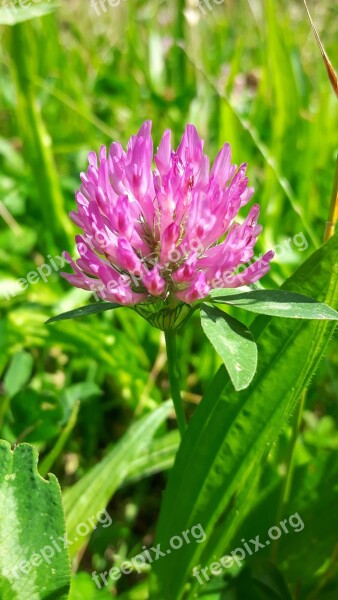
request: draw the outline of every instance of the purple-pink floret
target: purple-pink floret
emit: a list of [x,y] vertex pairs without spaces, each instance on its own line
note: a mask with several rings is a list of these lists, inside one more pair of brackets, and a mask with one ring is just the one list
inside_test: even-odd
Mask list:
[[98,158],[95,152],[89,152],[89,166],[87,172],[81,174],[82,185],[76,194],[77,212],[73,211],[70,215],[75,224],[82,229],[83,234],[76,237],[79,258],[75,261],[65,252],[65,257],[74,270],[73,274],[62,274],[73,285],[93,292],[100,298],[125,305],[132,305],[151,300],[164,300],[170,296],[189,304],[206,297],[212,288],[234,288],[255,282],[268,272],[273,252],[267,252],[262,258],[246,265],[254,257],[254,246],[262,227],[257,224],[259,206],[255,204],[242,224],[233,222],[241,207],[249,202],[253,194],[253,188],[248,186],[245,163],[238,168],[231,163],[231,147],[226,143],[218,154],[210,171],[208,158],[203,152],[203,143],[194,126],[189,124],[176,151],[171,148],[171,130],[166,130],[154,158],[156,169],[153,168],[153,146],[150,121],[146,121],[136,136],[131,136],[126,153],[119,143],[113,142],[107,154],[106,147],[102,146]]

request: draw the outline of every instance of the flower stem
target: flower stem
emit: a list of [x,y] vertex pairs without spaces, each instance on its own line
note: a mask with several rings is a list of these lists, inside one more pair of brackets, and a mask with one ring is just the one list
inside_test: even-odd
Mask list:
[[179,371],[176,350],[176,334],[175,330],[170,332],[165,332],[165,337],[168,365],[168,373],[171,392],[176,414],[177,422],[181,437],[182,438],[186,429],[186,422],[183,405],[183,402],[180,391],[179,376]]

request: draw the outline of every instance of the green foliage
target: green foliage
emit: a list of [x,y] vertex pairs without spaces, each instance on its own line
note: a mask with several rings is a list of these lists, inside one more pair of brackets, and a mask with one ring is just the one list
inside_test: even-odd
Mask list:
[[224,363],[233,384],[237,391],[244,389],[249,385],[256,371],[257,363],[257,347],[250,331],[238,321],[215,307],[206,304],[202,304],[201,313],[201,320],[204,331],[215,349],[221,357]]
[[30,377],[32,369],[33,363],[32,357],[29,353],[25,352],[18,352],[13,358],[5,375],[4,380],[4,384],[6,393],[9,397],[13,397],[16,393],[20,391],[22,387],[26,384]]
[[[228,0],[203,12],[191,2],[122,1],[98,15],[90,2],[31,3],[12,11],[0,6],[2,53],[0,65],[0,437],[17,447],[14,453],[5,447],[6,460],[22,461],[16,479],[24,482],[19,498],[27,523],[22,521],[22,559],[32,546],[44,547],[46,534],[56,525],[64,535],[58,487],[53,476],[46,482],[37,475],[32,452],[22,441],[30,442],[40,454],[39,472],[44,476],[52,469],[60,483],[67,513],[73,566],[70,600],[105,600],[116,595],[124,600],[146,600],[149,596],[149,574],[132,573],[97,589],[91,572],[103,573],[155,543],[156,522],[164,499],[157,539],[179,534],[200,518],[209,535],[204,543],[186,545],[153,565],[161,590],[153,598],[164,600],[166,581],[186,594],[210,600],[259,599],[335,600],[338,583],[336,545],[337,517],[337,353],[330,339],[334,320],[315,322],[274,317],[317,316],[336,317],[329,308],[307,301],[295,308],[296,295],[307,294],[334,307],[330,289],[333,242],[319,250],[329,207],[337,146],[338,108],[301,3],[272,0],[253,2]],[[257,258],[271,248],[277,252],[270,273],[262,280],[265,289],[214,291],[210,297],[224,331],[250,330],[259,348],[258,369],[250,384],[254,369],[254,346],[247,334],[236,336],[243,351],[238,355],[246,378],[235,381],[236,387],[249,386],[236,394],[222,360],[230,368],[233,356],[209,318],[207,326],[218,355],[206,339],[197,310],[177,335],[177,356],[188,429],[163,497],[179,445],[174,414],[166,403],[170,395],[163,335],[132,310],[113,310],[61,279],[63,249],[75,257],[74,228],[68,217],[88,152],[118,139],[123,145],[147,118],[153,119],[155,145],[166,127],[172,128],[176,144],[187,121],[195,124],[205,141],[205,149],[212,159],[225,140],[231,143],[235,163],[247,162],[250,184],[254,186],[263,230],[255,251]],[[207,565],[231,549],[298,511],[305,523],[303,532],[286,535],[236,569],[230,569],[199,588],[190,567],[200,562]],[[308,5],[332,62],[338,54],[335,7]],[[67,598],[68,561],[57,553],[54,576],[37,568],[37,598],[46,584],[67,586],[54,597]],[[95,518],[87,534],[78,536],[76,528],[105,508],[113,523],[107,528]],[[296,404],[305,391],[305,413],[297,425]],[[20,588],[30,594],[34,577],[23,573]],[[39,491],[44,497],[36,537],[32,533],[40,514]],[[3,587],[0,596],[14,598],[17,592]],[[57,505],[44,505],[54,489]],[[1,527],[8,527],[11,517],[7,511]],[[34,486],[28,478],[28,465],[32,465]],[[55,521],[47,518],[45,513],[58,515]],[[298,269],[312,255],[311,262]]]
[[76,318],[93,314],[104,311],[109,310],[120,307],[121,305],[114,303],[106,302],[102,302],[99,304],[93,304],[87,305],[83,307],[75,309],[59,315],[52,317],[46,321],[46,324],[54,322],[59,321]]
[[312,319],[319,320],[323,319],[332,320],[337,320],[338,314],[335,310],[322,303],[316,301],[310,297],[285,290],[254,290],[243,293],[238,293],[235,289],[223,291],[218,289],[211,291],[212,302],[229,304],[256,313],[279,317],[292,318]]
[[33,598],[44,600],[45,598],[64,600],[68,598],[70,582],[70,570],[68,554],[64,541],[65,526],[60,489],[55,475],[49,475],[49,481],[42,479],[37,472],[37,452],[28,444],[18,445],[13,452],[8,443],[1,440],[0,445],[0,557],[0,593],[2,600],[23,600]]
[[83,572],[74,576],[72,581],[72,585],[70,593],[69,600],[111,600],[111,593],[107,590],[99,591],[92,580],[88,573]]
[[26,6],[22,5],[18,5],[13,2],[12,7],[8,6],[9,5],[0,8],[0,25],[14,25],[40,17],[50,13],[56,9],[56,4],[49,2],[41,2],[38,6],[32,5]]
[[[222,394],[228,378],[224,368],[220,369],[195,414],[177,455],[175,465],[170,475],[158,526],[158,540],[167,548],[170,538],[176,533],[200,523],[207,535],[206,543],[198,545],[184,545],[177,553],[159,561],[155,567],[154,597],[172,600],[181,599],[186,582],[191,578],[193,567],[201,562],[203,567],[213,561],[213,557],[222,556],[227,549],[241,520],[248,510],[248,496],[270,445],[275,441],[283,426],[294,410],[302,391],[308,384],[334,330],[334,326],[330,321],[309,323],[302,321],[297,322],[273,319],[267,321],[262,317],[252,325],[253,334],[258,335],[259,363],[256,377],[248,389],[236,395],[228,386]],[[337,276],[338,240],[337,236],[315,253],[284,285],[288,290],[299,289],[316,298],[337,305],[338,301]],[[173,514],[172,507],[177,497],[181,500]],[[192,598],[197,584],[193,584],[191,594]]]
[[[149,415],[140,420],[132,427],[128,431],[119,442],[107,455],[101,462],[96,465],[64,495],[64,502],[67,524],[67,529],[69,536],[73,543],[70,549],[71,556],[75,555],[85,542],[91,530],[98,522],[98,516],[106,507],[110,499],[119,486],[123,483],[132,462],[150,442],[156,430],[164,421],[172,408],[171,402],[160,407]],[[79,523],[84,523],[90,520],[91,529],[88,527],[88,533],[79,537],[77,529]]]

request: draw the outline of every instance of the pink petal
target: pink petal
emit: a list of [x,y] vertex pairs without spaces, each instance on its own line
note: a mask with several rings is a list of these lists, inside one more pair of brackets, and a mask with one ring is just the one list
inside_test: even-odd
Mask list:
[[234,288],[253,283],[262,278],[270,269],[270,263],[274,255],[274,251],[269,251],[260,259],[238,274],[229,276],[224,278],[225,283],[225,287]]
[[189,287],[189,288],[184,291],[176,292],[176,297],[186,303],[190,304],[198,300],[205,298],[209,293],[211,286],[207,283],[205,278],[205,274],[201,271],[199,272],[194,280]]
[[211,174],[217,181],[220,187],[224,188],[226,184],[233,176],[237,166],[231,164],[231,149],[230,144],[226,143],[219,152],[216,157],[212,167]]
[[143,276],[142,281],[144,285],[149,292],[151,294],[155,296],[162,296],[166,288],[166,281],[161,277],[159,267],[157,264],[151,271],[147,273]]

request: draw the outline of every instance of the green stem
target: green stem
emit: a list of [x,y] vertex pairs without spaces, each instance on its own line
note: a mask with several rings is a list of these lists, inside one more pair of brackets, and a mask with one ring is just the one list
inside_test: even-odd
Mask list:
[[[276,523],[280,522],[284,514],[284,510],[289,500],[292,486],[295,463],[295,450],[301,427],[306,396],[306,390],[301,395],[294,420],[288,455],[287,458],[287,470],[281,493],[280,500],[277,512]],[[279,545],[279,540],[272,546],[271,557],[272,561],[276,563]]]
[[182,438],[186,429],[186,422],[183,405],[183,402],[180,391],[179,376],[179,371],[176,350],[176,331],[165,332],[165,337],[167,354],[168,364],[168,373],[172,399],[174,404],[178,426]]
[[8,396],[4,396],[1,398],[0,396],[0,432],[3,426],[6,414],[8,411],[10,404],[10,400]]
[[76,424],[80,405],[78,400],[74,405],[72,412],[68,421],[65,427],[62,431],[53,448],[41,462],[39,468],[40,475],[45,478],[48,472],[49,473],[53,465],[61,453],[72,431]]

